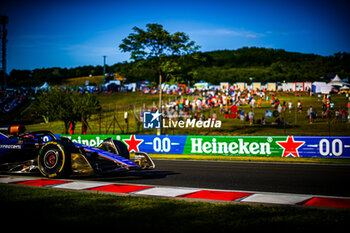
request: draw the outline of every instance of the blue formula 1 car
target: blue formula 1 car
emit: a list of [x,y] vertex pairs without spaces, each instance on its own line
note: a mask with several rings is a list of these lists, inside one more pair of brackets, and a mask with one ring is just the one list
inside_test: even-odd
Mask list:
[[98,147],[90,147],[82,144],[74,143],[67,138],[62,137],[59,139],[49,131],[45,131],[25,132],[25,127],[20,125],[14,126],[0,126],[0,171],[10,173],[33,173],[38,172],[47,177],[58,177],[60,178],[67,177],[72,174],[86,175],[99,174],[104,174],[123,171],[149,169],[155,168],[155,165],[151,158],[144,152],[135,152],[135,159],[130,159],[130,155],[126,146],[123,142],[106,138]]

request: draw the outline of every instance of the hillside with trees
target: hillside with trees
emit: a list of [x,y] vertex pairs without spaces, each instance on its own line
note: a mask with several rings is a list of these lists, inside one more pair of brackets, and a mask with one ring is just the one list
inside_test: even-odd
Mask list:
[[[249,82],[252,80],[256,82],[293,81],[312,81],[321,80],[328,81],[329,76],[337,74],[342,78],[348,78],[350,75],[350,54],[345,52],[335,54],[331,56],[323,56],[312,54],[306,54],[294,52],[290,52],[280,49],[272,49],[252,47],[245,47],[235,50],[225,50],[206,52],[199,52],[189,55],[178,56],[176,69],[170,69],[164,76],[163,81],[171,83],[181,83],[196,82],[201,80],[216,84],[223,82]],[[11,87],[22,86],[38,86],[45,82],[52,84],[59,84],[68,78],[103,74],[103,66],[86,66],[71,68],[46,68],[31,70],[12,70],[8,79],[8,85]],[[158,83],[158,73],[149,64],[151,63],[141,60],[136,61],[119,63],[106,67],[107,73],[117,73],[121,76],[127,79],[127,83],[146,80]],[[169,56],[164,59],[172,60],[173,56]]]

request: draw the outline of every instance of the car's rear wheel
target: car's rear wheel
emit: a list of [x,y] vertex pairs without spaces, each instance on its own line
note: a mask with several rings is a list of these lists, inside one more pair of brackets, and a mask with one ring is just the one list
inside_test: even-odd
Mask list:
[[38,166],[39,170],[44,176],[49,177],[66,177],[70,175],[71,171],[71,152],[70,147],[67,142],[55,141],[50,141],[44,145],[41,149],[39,153],[38,160]]

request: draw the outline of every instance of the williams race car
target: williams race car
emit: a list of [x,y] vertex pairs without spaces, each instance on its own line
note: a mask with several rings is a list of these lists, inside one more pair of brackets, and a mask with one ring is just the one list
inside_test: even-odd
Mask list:
[[85,175],[114,173],[115,172],[134,170],[151,169],[155,168],[155,165],[151,158],[145,152],[135,152],[135,159],[131,159],[128,149],[124,143],[110,138],[106,139],[97,147],[91,147],[77,143],[73,143],[70,139],[62,137],[58,139],[54,134],[49,131],[45,131],[25,132],[25,127],[20,124],[15,126],[0,126],[0,171],[12,173],[34,173],[40,171],[41,174],[47,177],[58,177],[60,178],[67,177],[72,174]]

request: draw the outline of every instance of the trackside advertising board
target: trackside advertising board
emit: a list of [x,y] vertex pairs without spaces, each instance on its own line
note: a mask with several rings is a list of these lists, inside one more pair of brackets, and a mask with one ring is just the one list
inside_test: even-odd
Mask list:
[[350,158],[350,136],[335,136],[331,137],[323,136],[216,136],[172,135],[103,135],[59,135],[70,138],[74,142],[92,146],[97,146],[106,138],[111,138],[122,141],[126,144],[130,152],[135,152],[142,151],[148,153],[188,154],[199,155],[216,155],[239,156],[253,156],[276,157],[318,157],[341,158]]

